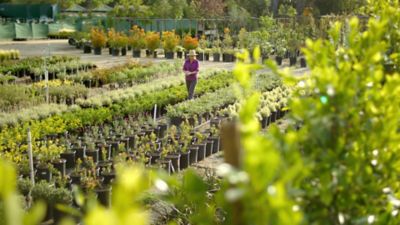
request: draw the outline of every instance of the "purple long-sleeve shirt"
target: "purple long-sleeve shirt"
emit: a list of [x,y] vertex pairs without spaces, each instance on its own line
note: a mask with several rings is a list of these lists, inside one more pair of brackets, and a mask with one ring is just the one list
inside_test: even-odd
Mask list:
[[191,75],[186,76],[186,80],[190,81],[197,80],[197,76],[199,71],[199,64],[197,60],[193,60],[191,63],[189,59],[187,59],[184,64],[183,69],[184,73],[186,71],[193,72],[197,72]]

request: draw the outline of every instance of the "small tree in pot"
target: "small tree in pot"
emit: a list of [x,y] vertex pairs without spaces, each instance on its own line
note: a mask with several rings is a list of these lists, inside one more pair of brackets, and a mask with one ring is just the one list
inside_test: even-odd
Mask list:
[[213,46],[212,50],[213,56],[213,60],[214,62],[218,62],[220,61],[221,53],[221,41],[218,36],[217,39],[213,41]]
[[230,33],[230,29],[229,28],[225,28],[224,31],[224,38],[222,43],[223,47],[223,61],[226,62],[232,62],[233,60],[233,40]]
[[157,52],[155,50],[160,47],[161,42],[160,39],[160,34],[157,32],[148,32],[147,31],[145,40],[147,49],[151,52],[149,53],[153,53],[155,59],[157,56]]
[[129,42],[128,36],[126,34],[122,33],[120,33],[118,37],[118,45],[121,50],[121,55],[124,56],[127,54],[127,46]]
[[119,33],[117,33],[113,28],[108,31],[108,43],[111,49],[113,57],[114,56],[119,56],[120,52],[118,41],[119,37]]
[[132,27],[132,28],[130,31],[129,41],[129,45],[132,47],[133,51],[133,57],[136,58],[140,58],[141,49],[144,49],[146,46],[145,38],[146,34],[145,35],[144,29],[141,29],[136,25]]
[[186,51],[185,56],[186,59],[186,53],[190,51],[188,50],[196,50],[194,49],[198,48],[199,44],[198,39],[196,38],[191,37],[188,33],[184,38],[182,44]]
[[202,35],[200,40],[199,41],[199,46],[200,52],[199,50],[199,55],[204,61],[208,59],[209,57],[209,51],[205,51],[208,49],[209,45],[209,41],[207,40],[205,35]]
[[94,48],[94,54],[97,55],[101,55],[102,51],[102,48],[105,47],[107,41],[106,36],[104,32],[101,28],[92,28],[91,31],[90,36],[92,44]]
[[174,57],[174,52],[176,48],[180,41],[179,36],[175,34],[175,30],[171,30],[173,31],[166,31],[162,33],[162,34],[163,47],[165,52],[165,57],[168,59],[173,59]]

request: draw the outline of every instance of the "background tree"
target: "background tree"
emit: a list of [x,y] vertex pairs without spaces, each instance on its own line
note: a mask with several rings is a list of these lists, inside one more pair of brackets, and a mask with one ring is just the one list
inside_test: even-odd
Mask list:
[[150,7],[144,4],[143,0],[119,0],[117,5],[114,10],[114,13],[119,16],[126,16],[136,18],[144,18],[148,17],[152,15],[150,8]]
[[173,7],[172,6],[169,2],[168,0],[156,0],[152,6],[152,8],[153,14],[155,18],[173,18],[172,15],[172,11]]
[[223,0],[195,0],[197,1],[192,1],[192,5],[198,13],[201,18],[211,18],[220,17],[224,14],[224,10],[226,6]]

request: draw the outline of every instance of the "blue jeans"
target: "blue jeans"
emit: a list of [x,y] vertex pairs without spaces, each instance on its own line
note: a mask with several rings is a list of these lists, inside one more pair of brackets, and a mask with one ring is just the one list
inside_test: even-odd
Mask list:
[[189,101],[191,99],[193,99],[194,95],[195,88],[197,83],[197,80],[186,80],[186,85],[188,93],[188,97]]

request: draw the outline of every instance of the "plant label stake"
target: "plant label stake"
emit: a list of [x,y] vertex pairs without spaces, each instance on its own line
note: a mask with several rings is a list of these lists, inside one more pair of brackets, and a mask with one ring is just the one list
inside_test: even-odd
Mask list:
[[48,78],[49,74],[47,68],[45,71],[45,81],[46,97],[46,103],[49,104],[49,91]]
[[28,135],[27,133],[28,150],[29,161],[30,171],[30,178],[33,186],[34,185],[35,185],[34,177],[33,160],[32,145],[32,141],[31,132],[30,128],[27,129]]
[[157,104],[155,104],[154,108],[154,112],[153,119],[155,123],[156,121],[157,107]]

